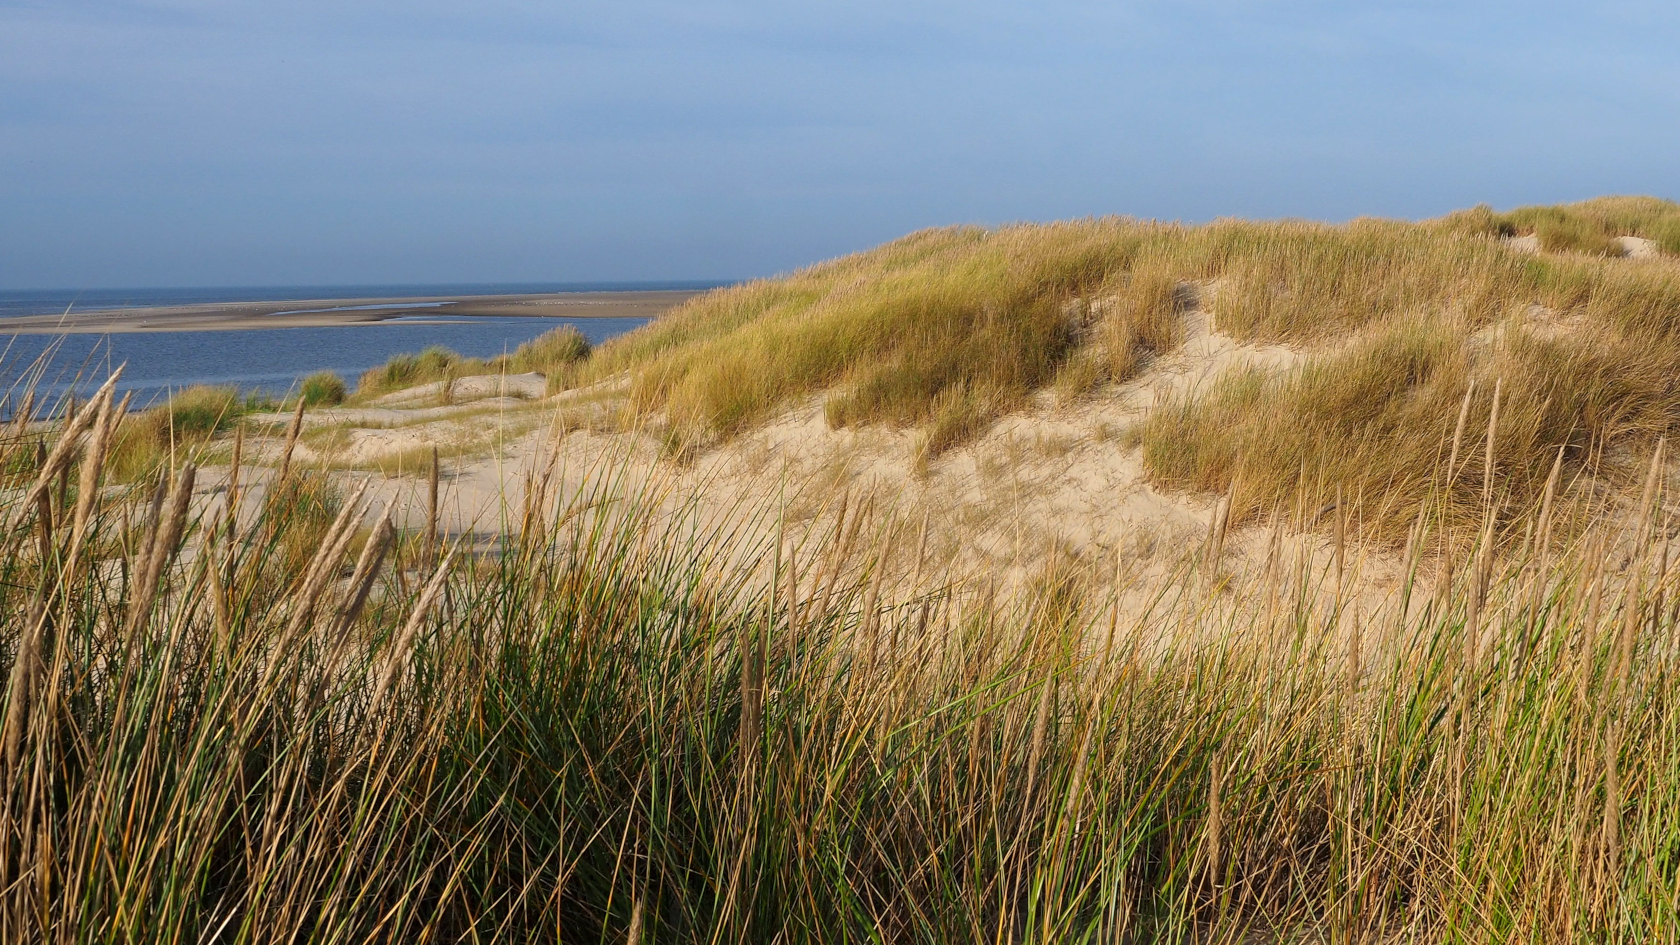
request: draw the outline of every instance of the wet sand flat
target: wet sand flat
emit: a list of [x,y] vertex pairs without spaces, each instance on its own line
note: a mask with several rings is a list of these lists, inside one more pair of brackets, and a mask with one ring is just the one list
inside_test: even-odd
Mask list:
[[453,317],[469,316],[591,318],[655,317],[701,293],[692,289],[561,293],[525,295],[447,296],[392,298],[346,298],[293,301],[238,302],[98,310],[0,319],[0,334],[118,333],[223,330],[328,326],[377,322],[394,318]]

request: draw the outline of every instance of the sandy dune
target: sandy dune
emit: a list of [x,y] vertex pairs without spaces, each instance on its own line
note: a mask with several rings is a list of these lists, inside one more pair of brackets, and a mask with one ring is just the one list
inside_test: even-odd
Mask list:
[[[1150,483],[1128,430],[1159,404],[1211,382],[1220,372],[1240,364],[1283,372],[1304,357],[1290,347],[1245,345],[1215,330],[1204,311],[1186,315],[1185,342],[1134,379],[1071,404],[1044,394],[1028,409],[1005,418],[978,440],[918,469],[919,431],[880,426],[832,430],[816,397],[756,430],[679,462],[666,455],[656,434],[616,426],[624,392],[595,389],[544,397],[534,376],[457,379],[449,405],[440,405],[438,384],[390,395],[367,407],[311,412],[298,460],[337,468],[347,487],[366,480],[374,508],[389,506],[399,527],[418,529],[426,524],[426,471],[432,446],[442,452],[442,529],[482,545],[522,523],[529,485],[550,478],[547,500],[562,503],[611,479],[659,494],[672,510],[688,507],[713,526],[770,503],[793,539],[829,534],[841,502],[873,510],[859,552],[889,554],[898,593],[911,597],[913,577],[997,582],[1005,588],[1029,587],[1050,569],[1071,569],[1092,590],[1135,588],[1195,557],[1217,555],[1215,571],[1232,573],[1285,567],[1325,577],[1334,555],[1325,539],[1254,526],[1233,529],[1212,548],[1220,511],[1219,497],[1162,491]],[[1351,561],[1348,590],[1378,610],[1397,582],[1398,555],[1370,551]],[[1127,612],[1143,613],[1151,602],[1141,590],[1124,598]],[[265,449],[272,462],[280,445],[269,439]]]

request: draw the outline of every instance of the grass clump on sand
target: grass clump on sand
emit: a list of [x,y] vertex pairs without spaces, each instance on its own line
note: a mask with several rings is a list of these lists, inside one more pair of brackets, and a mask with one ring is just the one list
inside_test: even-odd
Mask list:
[[327,472],[309,469],[294,469],[264,498],[268,541],[270,545],[265,552],[278,573],[293,575],[304,573],[327,539],[333,523],[344,508],[344,495]]
[[389,359],[386,364],[365,372],[358,381],[356,392],[358,398],[366,398],[439,381],[447,382],[464,376],[537,372],[554,382],[565,377],[591,354],[591,345],[575,326],[562,325],[520,345],[511,353],[488,359],[466,358],[443,346],[431,346],[416,354],[400,354]]
[[343,403],[347,395],[347,387],[343,379],[333,371],[318,371],[307,376],[300,382],[299,395],[306,405],[313,406],[336,406]]
[[232,428],[247,411],[247,402],[235,387],[192,386],[170,395],[166,402],[136,414],[124,416],[114,433],[111,448],[110,471],[117,480],[129,481],[150,476],[162,465],[190,457],[217,434]]
[[373,396],[432,382],[448,380],[458,376],[457,370],[464,360],[459,355],[445,347],[433,345],[416,354],[400,354],[392,357],[383,365],[364,372],[358,381],[356,392],[359,397]]
[[[99,489],[73,493],[87,530],[51,489],[0,493],[0,609],[5,690],[0,732],[0,938],[10,941],[574,942],[1341,941],[1626,943],[1670,940],[1680,924],[1673,839],[1680,834],[1680,675],[1659,492],[1575,543],[1505,568],[1470,548],[1451,581],[1410,593],[1395,616],[1371,621],[1308,571],[1279,566],[1208,598],[1199,549],[1151,579],[1149,613],[1123,621],[1071,574],[1049,576],[1018,606],[956,586],[896,603],[874,589],[875,549],[841,561],[843,522],[809,537],[796,558],[777,550],[773,511],[727,532],[653,514],[650,496],[604,491],[535,501],[498,554],[423,564],[349,496],[299,566],[282,552],[291,531],[322,519],[279,494],[233,535],[180,500],[193,476],[173,469],[148,542],[102,541],[133,516]],[[56,449],[38,481],[98,482],[99,453]],[[1414,548],[1432,545],[1433,510]]]
[[[1216,330],[1240,342],[1291,345],[1314,363],[1300,378],[1230,377],[1191,395],[1151,423],[1147,455],[1152,473],[1169,483],[1226,491],[1238,480],[1253,511],[1289,512],[1295,502],[1364,489],[1382,532],[1403,536],[1434,473],[1432,446],[1452,430],[1470,383],[1479,385],[1470,422],[1487,419],[1495,386],[1501,387],[1508,424],[1496,448],[1497,505],[1526,507],[1561,446],[1571,478],[1592,463],[1638,454],[1680,419],[1680,390],[1663,380],[1680,370],[1680,267],[1598,256],[1586,236],[1543,238],[1571,253],[1528,254],[1502,237],[1556,224],[1602,235],[1642,235],[1661,241],[1680,206],[1652,198],[1605,199],[1501,214],[1484,207],[1420,223],[1362,218],[1343,225],[1223,220],[1196,227],[1121,219],[922,231],[870,251],[698,297],[647,328],[604,345],[578,372],[582,382],[628,373],[633,408],[660,413],[694,443],[731,435],[807,397],[822,396],[833,427],[880,422],[924,427],[924,460],[984,433],[993,420],[1047,386],[1073,397],[1130,377],[1182,340],[1187,309],[1202,308]],[[1293,482],[1304,465],[1326,477],[1303,498]]]
[[549,376],[557,375],[589,357],[593,347],[578,328],[570,325],[563,325],[518,346],[513,353],[503,358],[492,359],[491,364],[511,373],[537,372]]

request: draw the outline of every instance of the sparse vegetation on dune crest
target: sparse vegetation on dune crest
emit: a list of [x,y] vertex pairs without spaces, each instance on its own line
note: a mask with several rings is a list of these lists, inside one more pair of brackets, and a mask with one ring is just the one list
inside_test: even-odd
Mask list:
[[356,397],[366,398],[431,382],[452,380],[464,376],[486,374],[538,372],[555,381],[565,378],[576,364],[589,356],[592,346],[578,329],[570,325],[562,325],[518,346],[512,353],[487,359],[466,358],[442,346],[430,347],[417,354],[405,354],[392,357],[386,364],[363,373],[357,384]]
[[782,279],[720,290],[691,302],[643,331],[604,346],[582,372],[586,379],[631,371],[633,400],[644,409],[660,409],[693,434],[737,432],[793,399],[835,386],[827,414],[836,425],[884,421],[914,425],[936,419],[954,402],[984,403],[988,419],[1054,380],[1075,350],[1096,341],[1108,348],[1094,362],[1101,375],[1122,378],[1135,369],[1141,357],[1170,343],[1174,328],[1163,321],[1160,276],[1138,276],[1150,248],[1186,231],[1178,227],[1115,220],[1038,227],[960,228],[920,232],[872,251],[816,266]]
[[1680,206],[1671,201],[1645,196],[1617,196],[1598,198],[1567,205],[1522,207],[1506,213],[1498,213],[1485,205],[1444,218],[1448,224],[1473,232],[1503,236],[1535,236],[1544,250],[1583,252],[1598,255],[1615,255],[1621,251],[1614,241],[1620,237],[1631,236],[1650,240],[1669,253],[1680,254]]
[[[903,541],[854,505],[808,533],[781,532],[775,507],[741,508],[728,527],[704,528],[608,474],[577,495],[537,490],[494,555],[399,536],[363,502],[293,468],[230,529],[221,502],[194,499],[192,467],[163,468],[155,499],[101,490],[111,418],[98,399],[66,427],[0,442],[0,468],[21,470],[0,494],[0,940],[10,942],[836,942],[1066,941],[1655,942],[1680,936],[1680,709],[1673,555],[1661,476],[1635,502],[1598,507],[1596,527],[1557,543],[1550,501],[1521,523],[1534,540],[1509,565],[1469,547],[1432,586],[1410,580],[1458,500],[1425,497],[1399,598],[1380,620],[1343,595],[1340,571],[1311,572],[1304,544],[1277,542],[1262,569],[1236,583],[1218,569],[1218,528],[1155,579],[1149,613],[1124,620],[1072,561],[1053,561],[1018,603],[962,586],[895,594],[883,553]],[[1418,361],[1454,343],[1423,328],[1407,342]]]
[[[1505,422],[1495,444],[1494,503],[1508,511],[1529,506],[1561,446],[1568,475],[1623,473],[1680,415],[1680,264],[1608,258],[1586,234],[1643,235],[1662,244],[1680,206],[1652,198],[1606,199],[1499,214],[1485,207],[1419,223],[1364,218],[1344,225],[1223,220],[1201,226],[1109,219],[1040,225],[932,230],[775,279],[719,290],[691,301],[650,327],[605,345],[576,372],[580,383],[628,373],[633,407],[663,415],[682,440],[703,442],[742,431],[805,397],[822,395],[833,427],[879,422],[923,427],[925,460],[984,433],[993,421],[1048,386],[1071,398],[1132,377],[1183,339],[1186,311],[1204,309],[1217,331],[1242,343],[1293,345],[1308,357],[1302,373],[1280,377],[1253,369],[1183,395],[1148,423],[1146,458],[1162,482],[1221,492],[1240,489],[1245,513],[1292,514],[1294,504],[1364,490],[1376,515],[1369,535],[1399,540],[1437,474],[1434,446],[1452,431],[1472,382],[1469,450],[1487,426],[1493,390],[1500,388]],[[1505,241],[1538,228],[1547,252],[1532,254]],[[1295,483],[1301,468],[1317,470],[1325,481],[1303,496]],[[1480,505],[1462,500],[1459,521],[1476,521]],[[1454,484],[1462,499],[1481,487],[1467,475]],[[1545,236],[1562,226],[1577,237]]]

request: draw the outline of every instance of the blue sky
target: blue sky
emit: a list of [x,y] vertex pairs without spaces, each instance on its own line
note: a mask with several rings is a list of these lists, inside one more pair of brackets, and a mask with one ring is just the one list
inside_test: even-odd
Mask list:
[[1680,4],[1652,0],[1445,2],[1134,2],[883,0],[802,3],[291,0],[280,2],[0,0],[0,288],[736,278],[770,274],[935,225],[1122,214],[1191,220],[1222,216],[1427,216],[1483,201],[1504,207],[1629,192],[1680,198]]

